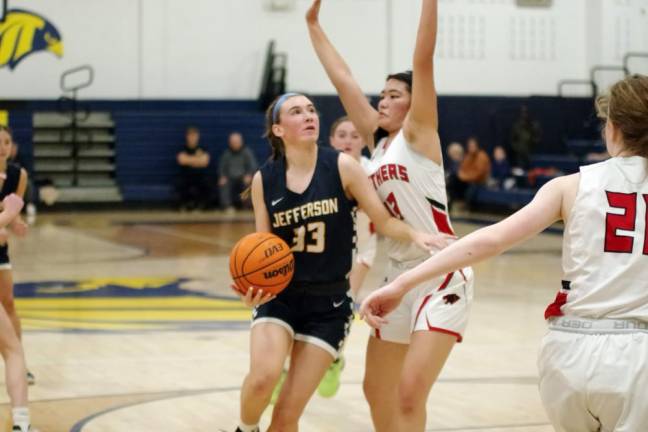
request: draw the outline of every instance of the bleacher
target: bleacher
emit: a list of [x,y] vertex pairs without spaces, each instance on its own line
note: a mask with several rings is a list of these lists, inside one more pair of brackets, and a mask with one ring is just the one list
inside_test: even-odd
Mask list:
[[508,189],[490,187],[484,186],[477,188],[473,197],[473,204],[479,207],[498,207],[510,210],[515,210],[529,203],[535,195],[537,190],[553,178],[578,172],[580,166],[596,162],[589,159],[588,154],[605,152],[605,144],[599,139],[574,139],[565,141],[565,154],[538,154],[532,155],[529,171],[516,177],[515,187]]
[[206,111],[191,112],[164,111],[160,112],[122,111],[114,113],[117,140],[116,177],[125,201],[147,201],[170,202],[174,199],[174,188],[178,172],[176,156],[184,144],[184,131],[189,124],[199,128],[201,132],[201,145],[209,151],[211,158],[208,169],[216,191],[217,173],[219,157],[226,148],[229,132],[239,131],[243,134],[247,146],[252,149],[260,163],[269,157],[269,148],[263,137],[263,114],[256,111]]

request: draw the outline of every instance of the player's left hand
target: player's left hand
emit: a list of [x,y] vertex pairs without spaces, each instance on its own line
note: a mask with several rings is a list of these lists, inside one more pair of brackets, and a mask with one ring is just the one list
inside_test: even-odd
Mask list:
[[435,234],[417,232],[413,239],[416,245],[422,249],[429,251],[437,251],[443,249],[448,246],[458,238],[455,236],[441,233]]
[[250,287],[244,295],[235,284],[232,284],[231,287],[234,292],[239,296],[241,300],[246,306],[251,308],[255,308],[272,300],[277,296],[271,293],[266,293],[261,289],[255,289],[254,287]]
[[16,217],[18,218],[14,219],[9,226],[11,230],[16,236],[20,237],[24,237],[27,235],[28,231],[28,227],[27,222],[23,221],[21,217]]
[[389,322],[384,317],[398,307],[405,293],[393,282],[377,290],[370,294],[362,303],[360,309],[360,315],[372,328],[378,328]]

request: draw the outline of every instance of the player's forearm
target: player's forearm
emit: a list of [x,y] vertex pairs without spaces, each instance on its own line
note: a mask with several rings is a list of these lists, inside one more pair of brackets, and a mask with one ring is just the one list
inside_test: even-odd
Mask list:
[[333,85],[339,90],[344,87],[344,80],[351,77],[352,73],[345,61],[337,51],[328,38],[320,25],[317,23],[308,25],[309,33],[313,47],[320,61]]
[[413,60],[414,65],[432,65],[435,50],[437,33],[437,21],[438,9],[437,0],[423,0],[422,9],[417,36]]
[[413,269],[402,274],[394,282],[403,292],[407,292],[418,285],[426,281],[474,264],[503,252],[508,247],[505,243],[498,240],[495,226],[490,226],[474,232],[435,254],[435,255]]
[[377,232],[384,236],[403,242],[411,242],[416,233],[411,227],[402,221],[393,217],[390,217],[378,223],[374,222]]

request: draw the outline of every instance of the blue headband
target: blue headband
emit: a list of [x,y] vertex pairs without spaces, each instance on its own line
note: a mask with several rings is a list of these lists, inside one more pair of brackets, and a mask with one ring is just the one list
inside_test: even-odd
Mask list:
[[301,94],[295,93],[286,93],[282,95],[281,95],[273,108],[272,115],[273,124],[276,124],[278,121],[278,117],[281,107],[289,97],[298,96]]

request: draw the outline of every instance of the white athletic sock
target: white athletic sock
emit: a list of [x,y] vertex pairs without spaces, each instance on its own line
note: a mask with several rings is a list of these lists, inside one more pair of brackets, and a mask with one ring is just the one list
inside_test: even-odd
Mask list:
[[12,409],[13,426],[19,426],[22,432],[29,432],[30,422],[29,409],[26,407],[16,407]]
[[258,429],[258,424],[252,425],[247,425],[241,422],[238,427],[238,429],[242,432],[256,432],[260,429]]

